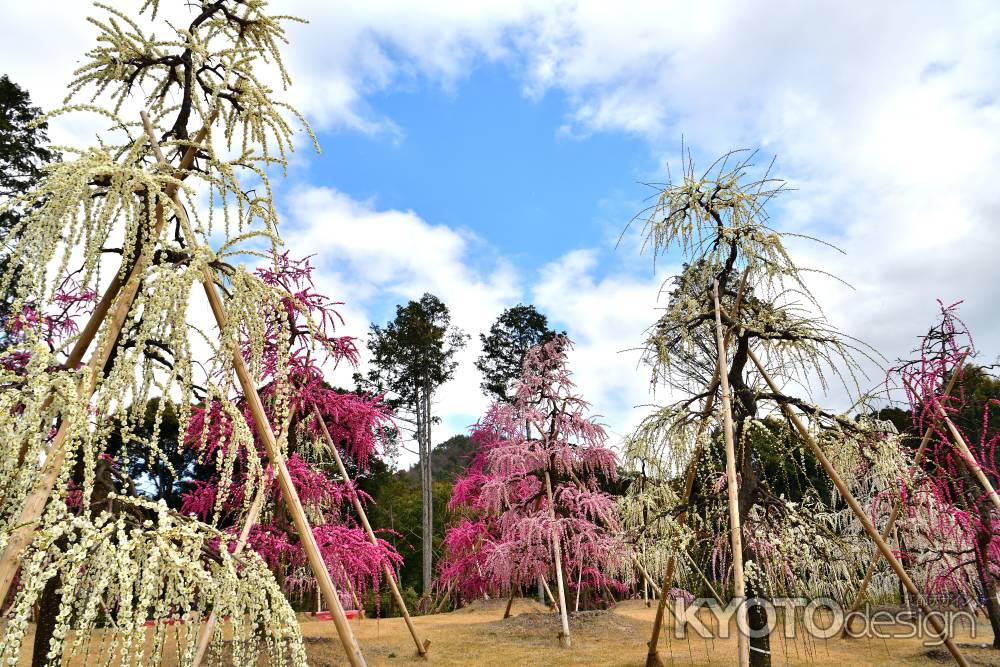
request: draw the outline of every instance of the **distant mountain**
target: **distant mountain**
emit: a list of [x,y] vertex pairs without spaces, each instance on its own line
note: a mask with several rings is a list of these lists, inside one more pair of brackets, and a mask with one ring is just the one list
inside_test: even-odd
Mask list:
[[[467,435],[457,435],[433,447],[431,461],[432,473],[434,481],[452,482],[464,469],[475,450],[475,446]],[[400,475],[414,480],[419,480],[419,464],[415,464]]]

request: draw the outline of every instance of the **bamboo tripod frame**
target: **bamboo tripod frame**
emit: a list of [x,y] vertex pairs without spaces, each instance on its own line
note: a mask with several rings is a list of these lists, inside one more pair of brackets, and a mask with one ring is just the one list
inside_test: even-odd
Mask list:
[[[806,443],[852,511],[861,522],[866,532],[876,545],[879,554],[871,565],[866,580],[870,580],[870,574],[880,558],[885,558],[906,590],[916,601],[958,665],[965,667],[969,664],[953,640],[946,633],[938,618],[934,615],[919,591],[889,547],[884,538],[875,528],[859,504],[801,421],[789,405],[782,404],[781,409]],[[672,580],[675,560],[672,555],[668,562],[663,586],[664,594],[660,600],[656,615],[646,663],[646,667],[656,667],[662,665],[657,649],[658,639],[666,606],[667,591]],[[696,444],[687,472],[681,512],[677,520],[682,526],[685,522],[687,505],[693,490],[699,448]],[[720,364],[711,382],[696,437],[696,441],[706,425],[713,406],[715,392],[720,372],[724,372]],[[753,351],[748,349],[748,355],[774,394],[780,395],[780,390]],[[966,459],[972,460],[971,454],[955,428],[951,423],[949,430],[953,438],[962,443],[955,443]],[[722,309],[715,291],[717,326],[717,336],[720,332]],[[930,435],[929,428],[920,447],[925,448]],[[727,330],[725,340],[720,340],[720,353],[724,348],[729,333]],[[953,384],[953,377],[944,393],[949,394]],[[992,501],[996,492],[989,493],[992,487],[986,486]],[[898,514],[898,506],[893,509],[893,518]],[[950,421],[941,410],[940,418]],[[740,298],[738,294],[736,308],[739,308]],[[885,530],[886,534],[891,530],[891,523]],[[856,606],[861,600],[863,595],[859,594]]]

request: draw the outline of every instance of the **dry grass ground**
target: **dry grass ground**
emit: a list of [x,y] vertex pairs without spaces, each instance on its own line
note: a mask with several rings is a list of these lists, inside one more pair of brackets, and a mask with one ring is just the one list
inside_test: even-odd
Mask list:
[[[558,617],[532,600],[516,600],[511,619],[502,620],[505,601],[476,602],[475,605],[449,613],[414,618],[418,631],[432,642],[429,662],[419,659],[402,619],[367,619],[350,621],[370,667],[429,665],[433,667],[500,667],[581,665],[617,667],[642,667],[655,610],[638,601],[623,601],[614,611],[586,613],[575,616],[571,622],[572,650],[558,648]],[[821,667],[948,665],[952,662],[944,648],[930,649],[916,639],[873,639],[785,640],[772,639],[773,664]],[[661,639],[661,657],[666,665],[689,666],[725,666],[735,664],[736,640],[676,639],[670,627]],[[333,623],[303,617],[302,628],[312,666],[327,667],[345,664]],[[993,641],[986,622],[981,620],[976,638],[970,637],[967,626],[957,637],[972,665],[1000,665],[1000,653],[977,646]]]

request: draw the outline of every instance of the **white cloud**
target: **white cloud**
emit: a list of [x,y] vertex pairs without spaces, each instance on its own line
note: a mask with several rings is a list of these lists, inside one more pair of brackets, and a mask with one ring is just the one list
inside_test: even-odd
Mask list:
[[[616,436],[624,434],[636,417],[634,406],[649,402],[646,370],[639,368],[636,346],[653,317],[659,278],[640,280],[625,272],[598,279],[595,275],[602,262],[608,262],[607,251],[582,248],[543,266],[536,275],[519,275],[503,260],[475,261],[488,247],[470,232],[428,223],[412,211],[378,210],[372,202],[360,202],[330,188],[316,187],[296,190],[288,198],[287,246],[297,252],[313,252],[319,290],[347,303],[342,312],[347,322],[343,332],[363,339],[372,320],[380,323],[392,316],[391,305],[420,297],[425,292],[434,293],[449,306],[455,324],[470,334],[469,346],[457,357],[460,363],[455,379],[443,386],[436,397],[436,411],[445,421],[437,430],[436,442],[467,429],[483,412],[488,404],[479,387],[481,379],[473,363],[481,352],[479,340],[503,309],[527,299],[549,316],[551,327],[567,330],[576,343],[570,362],[580,391]],[[340,369],[334,380],[349,385],[349,369]]]

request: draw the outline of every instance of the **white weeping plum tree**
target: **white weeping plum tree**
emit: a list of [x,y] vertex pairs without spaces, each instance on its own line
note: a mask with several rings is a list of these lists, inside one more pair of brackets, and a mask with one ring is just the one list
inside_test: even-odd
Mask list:
[[[176,632],[179,665],[200,663],[199,632],[214,639],[208,660],[254,665],[263,653],[273,665],[307,664],[296,617],[265,564],[233,530],[224,531],[140,498],[124,471],[127,467],[104,454],[112,430],[125,442],[152,431],[142,442],[150,461],[171,466],[157,445],[165,406],[176,401],[180,433],[188,433],[193,406],[215,404],[229,419],[233,432],[213,463],[227,479],[238,459],[247,482],[236,526],[256,523],[266,480],[276,478],[352,665],[364,664],[283,462],[287,443],[287,360],[288,294],[243,264],[277,264],[280,241],[269,173],[284,169],[298,131],[315,140],[301,116],[268,86],[269,77],[290,84],[278,47],[285,42],[284,17],[271,14],[263,0],[220,0],[170,4],[147,0],[133,16],[100,4],[99,38],[72,82],[65,106],[48,115],[98,114],[109,124],[90,148],[60,147],[65,161],[47,167],[32,192],[2,205],[25,211],[13,236],[17,244],[0,286],[15,295],[7,325],[12,343],[0,355],[0,546],[0,601],[11,601],[0,649],[0,660],[17,662],[33,604],[53,581],[60,592],[42,664],[61,664],[74,656],[131,664],[158,664],[168,638]],[[267,366],[272,366],[271,422],[265,417],[257,390]],[[229,617],[231,655],[222,655],[222,625],[203,620]],[[149,400],[161,396],[151,430],[144,414]],[[67,302],[82,311],[79,327],[67,319]],[[249,404],[254,420],[243,418],[237,395]],[[103,627],[104,641],[91,641],[96,627]],[[253,428],[264,445],[258,455]]]
[[[643,355],[652,371],[652,384],[681,398],[653,412],[626,443],[625,459],[638,476],[620,506],[623,521],[651,570],[663,575],[663,590],[668,592],[679,565],[698,570],[722,602],[788,594],[839,594],[856,590],[876,545],[915,599],[920,595],[868,518],[878,494],[893,487],[907,464],[898,444],[874,422],[824,410],[810,400],[811,389],[825,392],[830,381],[840,381],[849,393],[859,396],[859,358],[870,354],[870,349],[831,327],[785,246],[788,236],[770,228],[766,205],[783,190],[783,183],[753,169],[753,153],[727,153],[702,173],[688,159],[679,182],[667,183],[647,213],[646,239],[655,258],[667,251],[679,251],[684,263],[662,315],[647,332]],[[753,632],[739,635],[739,664],[770,665],[767,608],[756,605],[741,605],[737,621]],[[646,665],[661,664],[656,650],[668,594],[661,597]],[[945,643],[961,662],[957,649],[947,637]],[[683,580],[695,580],[689,570]]]

